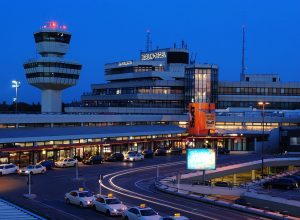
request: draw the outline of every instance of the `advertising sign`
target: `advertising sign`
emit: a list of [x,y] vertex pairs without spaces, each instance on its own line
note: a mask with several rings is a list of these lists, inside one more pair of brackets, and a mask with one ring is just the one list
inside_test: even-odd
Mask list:
[[216,169],[216,153],[214,149],[202,148],[189,148],[191,149],[187,149],[187,169],[190,170],[212,170]]
[[206,125],[205,128],[208,129],[215,129],[215,114],[213,113],[206,113],[205,116],[206,121]]

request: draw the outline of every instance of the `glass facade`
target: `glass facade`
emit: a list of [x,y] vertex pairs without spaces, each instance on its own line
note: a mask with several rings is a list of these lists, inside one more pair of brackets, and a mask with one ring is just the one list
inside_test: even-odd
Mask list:
[[190,67],[185,68],[185,97],[186,107],[190,102],[209,103],[217,103],[218,76],[218,68],[216,67],[201,67],[194,66]]

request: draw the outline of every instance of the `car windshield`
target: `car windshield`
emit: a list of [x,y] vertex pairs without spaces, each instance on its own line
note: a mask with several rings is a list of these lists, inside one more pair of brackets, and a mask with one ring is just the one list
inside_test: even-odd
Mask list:
[[4,167],[5,166],[0,166],[0,169],[3,169]]
[[106,199],[106,204],[121,204],[121,201],[117,199]]
[[142,216],[150,216],[157,215],[157,213],[152,209],[143,209],[145,210],[140,210]]
[[26,167],[28,168],[26,169],[33,169],[35,167],[30,165]]
[[79,197],[92,197],[93,196],[92,193],[88,192],[81,192],[80,194],[79,192]]

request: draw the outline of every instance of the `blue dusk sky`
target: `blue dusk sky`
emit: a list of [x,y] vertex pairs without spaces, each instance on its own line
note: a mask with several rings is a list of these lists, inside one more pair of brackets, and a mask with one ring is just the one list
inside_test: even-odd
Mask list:
[[246,56],[245,60],[248,73],[279,73],[282,81],[300,81],[300,23],[300,1],[296,0],[279,1],[275,0],[176,0],[153,0],[149,1],[139,0],[87,0],[83,1],[63,0],[40,1],[36,0],[0,0],[1,31],[0,40],[1,44],[0,93],[0,101],[6,100],[10,104],[14,96],[14,91],[11,87],[11,80],[16,79],[21,81],[20,95],[19,100],[32,103],[40,101],[40,94],[39,90],[29,85],[26,80],[22,64],[29,59],[37,57],[32,33],[48,21],[55,21],[67,25],[72,37],[67,59],[79,61],[84,66],[77,86],[67,89],[63,93],[63,102],[69,102],[75,100],[79,100],[82,93],[90,91],[90,83],[104,83],[104,63],[113,62],[139,58],[139,51],[145,49],[146,30],[151,29],[153,47],[171,47],[176,41],[178,46],[182,40],[187,41],[190,52],[197,53],[197,62],[207,62],[219,65],[219,80],[238,80],[241,68],[241,53],[242,25],[246,25]]

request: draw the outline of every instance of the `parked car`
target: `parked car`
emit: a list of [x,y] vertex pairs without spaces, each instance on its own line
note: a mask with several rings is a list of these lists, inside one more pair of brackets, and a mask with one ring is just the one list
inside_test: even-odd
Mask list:
[[218,181],[214,183],[215,186],[222,187],[229,187],[230,185],[228,182]]
[[167,154],[167,150],[163,148],[158,148],[157,150],[156,148],[154,155],[157,156],[166,156]]
[[55,168],[55,164],[53,160],[43,160],[39,162],[38,161],[37,165],[41,165],[45,167],[46,167],[47,170],[49,170],[53,168],[54,166]]
[[0,176],[14,173],[17,173],[19,169],[19,167],[11,163],[12,164],[1,164],[0,167]]
[[292,179],[296,181],[298,184],[299,187],[300,181],[300,176],[294,175],[286,175],[288,176],[284,176],[284,178]]
[[263,186],[266,188],[272,187],[272,188],[289,189],[293,189],[298,188],[298,185],[296,181],[292,179],[286,178],[277,178],[279,179],[274,179],[263,183]]
[[231,152],[226,148],[222,147],[218,147],[218,154],[228,154]]
[[144,160],[144,156],[142,154],[138,153],[131,152],[131,153],[125,155],[124,157],[124,161],[139,161]]
[[149,150],[145,150],[141,153],[144,155],[144,158],[153,158],[154,153],[153,152],[151,149],[147,149]]
[[104,160],[107,161],[112,162],[115,161],[123,161],[124,159],[124,155],[121,153],[114,153],[112,154]]
[[42,174],[46,172],[46,167],[45,167],[41,165],[29,165],[25,168],[21,169],[19,169],[18,173],[22,175],[35,174]]
[[168,151],[167,149],[167,153],[174,155],[177,155],[182,154],[182,149],[177,147],[171,147]]
[[62,159],[56,162],[55,161],[55,166],[58,167],[75,167],[78,162],[76,159],[70,158],[64,158],[66,159]]
[[79,162],[82,162],[83,158],[79,156],[74,156],[73,159],[75,159]]
[[140,206],[137,206],[129,208],[122,214],[124,220],[158,220],[162,217],[160,215],[151,208],[146,206],[145,204],[141,204]]
[[84,190],[81,188],[78,190],[74,190],[70,192],[65,194],[65,201],[67,204],[71,204],[78,205],[83,208],[84,207],[92,207],[93,205],[93,201],[94,197],[93,194],[88,191]]
[[87,159],[85,159],[81,162],[84,164],[91,164],[89,165],[95,164],[99,164],[103,163],[103,158],[99,155],[94,155],[96,156],[92,156]]
[[108,194],[108,196],[104,195],[96,195],[93,201],[93,206],[95,210],[105,213],[108,216],[115,216],[122,215],[125,211],[127,208],[118,198],[114,197],[113,196],[112,194]]

